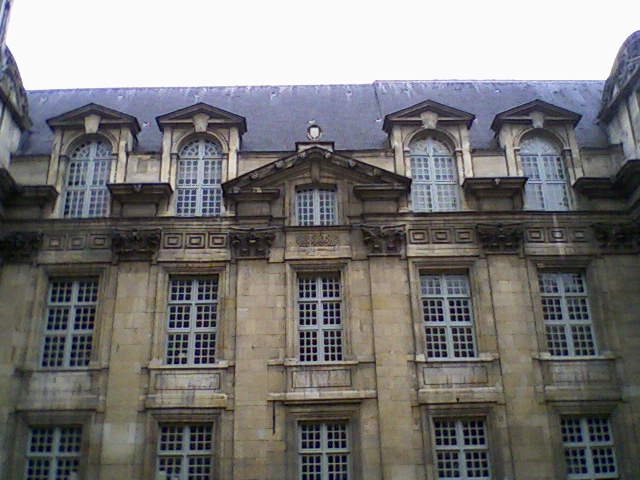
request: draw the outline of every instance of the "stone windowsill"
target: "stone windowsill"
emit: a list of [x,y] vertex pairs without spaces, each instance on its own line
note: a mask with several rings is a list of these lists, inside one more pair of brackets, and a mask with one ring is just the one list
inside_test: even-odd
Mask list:
[[191,365],[169,365],[158,362],[150,362],[146,369],[153,371],[183,371],[206,370],[217,370],[226,369],[234,365],[234,362],[226,360],[221,360],[213,364]]
[[435,364],[473,364],[491,362],[498,360],[499,356],[497,353],[482,353],[476,357],[460,358],[441,358],[433,359],[427,358],[425,354],[417,354],[409,360],[416,363]]

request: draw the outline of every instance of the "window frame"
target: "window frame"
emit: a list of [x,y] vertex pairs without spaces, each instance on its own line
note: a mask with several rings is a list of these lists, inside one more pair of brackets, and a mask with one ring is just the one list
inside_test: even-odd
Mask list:
[[[225,179],[225,160],[227,160],[222,144],[216,137],[199,135],[182,141],[176,155],[175,168],[175,191],[173,203],[175,215],[179,217],[219,217],[225,215],[224,201],[222,191],[222,184]],[[181,177],[181,170],[185,162],[195,162],[195,184],[185,187],[180,187]],[[195,205],[187,210],[182,210],[180,206],[181,193],[188,190],[193,190],[195,198]],[[203,194],[208,190],[214,192],[215,200],[211,208],[215,211],[211,214],[204,207]],[[185,157],[184,152],[186,148],[194,143],[198,143],[198,155]],[[218,153],[213,156],[207,156],[204,151],[204,146],[207,142],[213,144]],[[214,175],[210,178],[205,178],[205,162],[212,162]]]
[[[479,358],[478,345],[476,334],[476,325],[474,308],[473,294],[469,272],[455,271],[431,271],[420,269],[418,278],[419,284],[419,300],[422,319],[421,327],[425,356],[428,361],[444,361],[448,360],[461,361]],[[468,299],[469,321],[462,324],[451,321],[451,312],[449,308],[443,309],[443,315],[445,319],[443,323],[429,322],[425,320],[426,314],[424,305],[426,299],[442,299],[444,304],[450,299]],[[453,339],[452,329],[464,326],[470,329],[472,355],[464,356],[456,356],[457,349]],[[445,329],[445,356],[429,356],[430,344],[427,329],[436,327]],[[445,283],[447,278],[465,278],[468,295],[450,295],[446,290]],[[425,295],[423,280],[427,277],[439,278],[441,291],[441,295]]]
[[[460,190],[460,180],[461,174],[458,159],[454,151],[448,143],[432,135],[419,134],[409,141],[405,155],[408,161],[407,168],[411,178],[410,207],[411,211],[416,213],[435,212],[453,212],[462,210],[462,196]],[[450,163],[449,174],[454,178],[450,180],[437,180],[438,174],[437,160],[445,160]],[[438,195],[438,186],[449,186],[448,194],[453,202],[451,206],[442,205]],[[428,171],[428,178],[424,180],[418,178],[417,172],[418,168],[416,164],[418,160],[422,160],[424,164],[421,169]],[[430,200],[431,208],[425,203],[424,207],[416,208],[419,202],[415,199],[420,192]],[[418,153],[414,149],[414,143],[425,141],[430,151]],[[433,142],[441,145],[448,151],[448,155],[434,153]]]
[[[614,479],[619,478],[620,472],[616,452],[616,446],[612,422],[609,415],[595,414],[583,415],[560,415],[559,420],[560,440],[561,438],[563,455],[565,462],[565,476],[567,480],[578,480],[583,479],[592,480],[610,478]],[[598,473],[594,472],[593,451],[596,448],[610,448],[613,461],[614,472]],[[595,442],[586,438],[590,436],[588,421],[591,419],[606,420],[606,424],[608,429],[608,434],[610,438],[608,442]],[[569,461],[567,451],[571,449],[582,450],[585,452],[584,458],[586,461],[587,472],[573,475],[568,471]],[[564,427],[563,422],[566,420],[577,420],[580,434],[583,438],[581,442],[567,442],[564,437]]]
[[[601,356],[602,348],[599,337],[596,330],[596,325],[594,319],[593,308],[589,291],[589,280],[587,272],[584,268],[563,268],[558,268],[550,269],[537,267],[535,274],[535,289],[537,296],[537,307],[540,316],[541,334],[543,348],[541,350],[545,352],[553,359],[564,359],[568,358],[581,359]],[[579,274],[583,283],[585,292],[578,297],[586,299],[586,304],[588,311],[589,318],[588,322],[578,322],[563,318],[567,315],[568,309],[566,303],[565,296],[560,293],[560,303],[563,320],[552,323],[562,328],[567,340],[567,355],[555,354],[549,349],[549,343],[548,322],[545,318],[544,305],[544,298],[554,298],[554,295],[544,293],[540,285],[541,275],[552,275],[556,276],[569,275],[575,275]],[[580,325],[589,325],[593,352],[580,355],[575,355],[575,350],[574,339],[572,335],[567,336],[567,332],[572,334],[571,327],[573,323]]]
[[[167,473],[160,471],[162,458],[176,457],[180,458],[180,472],[179,480],[188,480],[188,471],[189,461],[194,458],[205,458],[209,459],[208,478],[211,478],[216,467],[215,464],[216,458],[215,453],[215,429],[212,422],[159,422],[157,426],[158,433],[156,444],[156,460],[154,469],[155,475],[159,477],[161,473]],[[182,437],[180,443],[180,448],[169,453],[162,453],[163,428],[168,428],[175,427],[179,427],[179,433]],[[193,429],[202,427],[208,427],[209,445],[208,449],[191,449]]]
[[[518,159],[522,173],[527,179],[524,187],[523,198],[524,210],[533,211],[569,211],[573,209],[573,200],[571,195],[570,182],[571,176],[563,154],[563,150],[553,141],[540,134],[529,134],[522,138],[518,146]],[[537,140],[542,147],[537,151],[522,151],[522,145],[526,142],[532,142]],[[549,205],[554,195],[552,191],[554,186],[561,187],[564,202],[556,201],[553,205]],[[560,163],[561,169],[552,168],[548,165],[552,159]],[[528,173],[533,167],[538,173],[538,178],[533,178]],[[532,205],[532,200],[538,193],[541,197],[536,205]],[[545,146],[550,149],[554,149],[556,153],[542,153]],[[553,171],[561,173],[564,178],[554,178]],[[534,186],[539,186],[539,191],[532,190]]]
[[[430,418],[431,426],[432,453],[435,478],[445,480],[449,478],[458,478],[461,480],[469,480],[480,479],[491,480],[492,476],[492,461],[490,449],[489,430],[486,416],[433,416]],[[459,472],[462,476],[452,477],[440,477],[438,470],[438,454],[442,452],[455,452],[458,454]],[[476,452],[485,452],[488,475],[480,477],[478,476],[469,476],[469,471],[465,466],[467,465],[466,456],[467,451]],[[463,422],[482,422],[484,441],[482,448],[466,443],[467,438],[464,429]],[[439,421],[453,423],[455,434],[456,445],[438,445],[438,428],[435,423]]]
[[[59,463],[64,460],[74,460],[77,464],[75,468],[69,473],[80,473],[82,460],[83,430],[82,425],[29,425],[27,428],[27,437],[24,467],[24,479],[27,480],[40,478],[40,475],[30,476],[28,471],[31,460],[42,459],[50,462],[47,468],[47,478],[58,477],[59,474],[65,471],[65,467],[61,467]],[[51,443],[52,451],[45,454],[38,452],[35,453],[30,451],[34,436],[33,434],[35,429],[44,430],[50,430],[53,438]],[[77,450],[73,455],[65,453],[61,447],[64,444],[61,439],[63,430],[76,430],[75,435],[79,437],[77,441]]]
[[[214,365],[218,362],[218,348],[220,317],[220,276],[216,274],[205,276],[194,276],[170,275],[168,279],[168,286],[164,332],[164,352],[163,361],[165,366],[200,367]],[[209,302],[199,302],[193,298],[191,301],[171,302],[173,283],[179,281],[190,281],[194,295],[198,284],[205,281],[215,281],[215,292],[212,293],[215,299]],[[187,360],[183,363],[170,363],[170,337],[173,331],[174,334],[187,334]],[[214,333],[213,348],[213,362],[205,362],[199,363],[196,361],[195,354],[198,334],[211,334]],[[189,329],[170,329],[171,315],[171,309],[172,305],[188,305],[189,309]],[[193,324],[196,324],[198,305],[215,305],[215,326],[207,328],[198,328]]]
[[345,423],[347,428],[347,436],[350,454],[349,465],[349,480],[358,480],[362,479],[361,462],[361,426],[360,411],[361,405],[357,403],[341,403],[333,402],[329,404],[318,403],[310,404],[293,404],[284,406],[285,424],[284,439],[286,446],[286,480],[300,480],[299,450],[298,449],[299,441],[298,424],[303,423]]
[[[307,456],[320,456],[320,474],[323,480],[327,480],[329,472],[329,457],[332,455],[341,455],[347,457],[346,464],[346,472],[343,471],[335,473],[342,474],[346,474],[347,480],[351,477],[351,463],[350,434],[349,423],[346,421],[310,421],[297,421],[297,434],[298,438],[297,447],[297,454],[298,480],[307,480],[304,475],[303,468],[303,458]],[[307,449],[303,448],[304,439],[303,426],[313,426],[320,426],[320,449],[315,449],[311,448]],[[344,428],[343,434],[346,447],[339,449],[331,449],[328,445],[330,441],[329,430],[329,425],[336,425]]]
[[[111,209],[111,196],[107,185],[114,179],[114,165],[117,157],[111,141],[105,137],[89,135],[91,136],[83,136],[72,143],[67,150],[67,154],[63,156],[64,160],[64,169],[61,180],[60,211],[60,217],[65,219],[98,218],[109,217]],[[72,167],[77,163],[86,165],[86,178],[82,185],[70,187],[69,182],[73,171]],[[82,206],[77,214],[67,214],[67,208],[71,192],[82,192]],[[90,185],[96,178],[96,161],[106,162],[106,172],[103,179],[104,183],[97,186]],[[92,214],[90,197],[92,191],[100,191],[104,196],[101,201],[100,212]],[[89,145],[90,153],[88,157],[73,159],[73,154],[87,142]],[[109,148],[109,153],[103,157],[95,157],[98,143],[104,143]]]
[[[81,370],[91,368],[93,362],[96,357],[100,319],[100,311],[102,283],[99,275],[84,275],[74,276],[66,275],[64,276],[48,276],[45,291],[42,320],[42,324],[39,330],[41,334],[38,350],[38,368],[49,371],[56,370]],[[64,305],[68,305],[69,313],[68,325],[72,324],[74,319],[70,311],[80,306],[93,306],[92,329],[84,329],[66,328],[63,335],[52,333],[48,334],[47,325],[51,310],[57,308],[63,308]],[[79,303],[74,300],[68,303],[52,304],[51,299],[53,284],[57,282],[71,282],[72,295],[77,296],[80,282],[93,282],[95,286],[95,301],[91,303]],[[47,339],[54,337],[64,337],[63,356],[61,365],[44,365]],[[81,365],[71,365],[74,341],[75,336],[85,336],[90,335],[90,349],[86,357],[86,363]],[[75,332],[88,332],[75,335]]]
[[[334,226],[340,224],[339,217],[339,194],[337,185],[321,184],[306,184],[304,185],[297,185],[294,189],[293,212],[294,210],[294,224],[297,226],[307,227],[320,226]],[[306,192],[310,192],[311,198],[311,205],[310,210],[312,218],[302,221],[301,214],[301,195]],[[321,194],[330,194],[328,197],[332,204],[330,205],[332,218],[326,222],[322,220],[322,211],[321,207],[322,201]]]

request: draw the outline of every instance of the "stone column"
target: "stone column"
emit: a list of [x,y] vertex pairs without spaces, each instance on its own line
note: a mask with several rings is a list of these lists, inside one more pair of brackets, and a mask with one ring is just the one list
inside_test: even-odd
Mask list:
[[412,329],[410,291],[406,263],[397,256],[371,256],[369,263],[376,369],[376,377],[378,396],[381,460],[383,466],[382,479],[387,480],[411,480],[424,478],[424,471],[421,465],[422,451],[415,446],[422,446],[419,423],[414,417],[414,406],[415,388],[412,368],[409,360],[415,349]]

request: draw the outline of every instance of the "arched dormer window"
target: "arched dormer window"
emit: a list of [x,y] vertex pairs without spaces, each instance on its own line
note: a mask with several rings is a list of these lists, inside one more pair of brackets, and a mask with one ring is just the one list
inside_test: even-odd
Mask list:
[[460,209],[458,178],[455,159],[450,150],[445,144],[431,137],[415,139],[409,144],[411,174],[412,180],[411,192],[412,210],[417,211],[450,211]]
[[103,140],[86,140],[71,150],[64,187],[64,199],[63,216],[69,218],[96,217],[107,216],[109,208],[109,195],[107,184],[109,180],[112,160],[112,153],[110,144]]
[[538,135],[525,138],[520,145],[520,156],[524,175],[528,178],[525,188],[525,208],[531,210],[566,210],[570,209],[566,168],[559,148],[549,140]]
[[176,192],[177,196],[176,211],[177,216],[216,216],[222,214],[222,193],[221,189],[222,167],[222,150],[217,143],[207,138],[197,138],[184,145],[180,150],[177,168],[177,185]]

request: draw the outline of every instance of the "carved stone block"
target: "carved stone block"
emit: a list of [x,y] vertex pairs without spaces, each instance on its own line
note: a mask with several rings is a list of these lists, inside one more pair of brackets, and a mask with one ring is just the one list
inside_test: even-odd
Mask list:
[[369,253],[373,255],[395,255],[400,254],[405,240],[405,233],[403,225],[389,226],[363,225],[361,227],[364,243]]
[[149,261],[153,259],[159,250],[161,241],[161,232],[159,229],[147,230],[117,230],[112,233],[112,250],[114,254],[119,261]]

